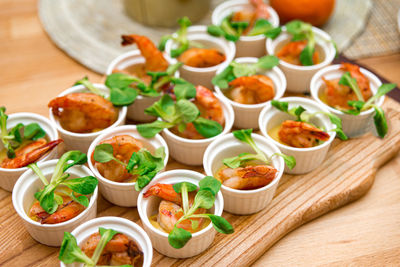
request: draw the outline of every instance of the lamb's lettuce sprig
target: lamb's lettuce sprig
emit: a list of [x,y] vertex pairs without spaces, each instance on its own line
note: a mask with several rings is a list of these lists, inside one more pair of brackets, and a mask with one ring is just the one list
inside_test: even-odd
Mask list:
[[129,173],[133,175],[137,175],[135,184],[135,188],[138,192],[143,188],[154,178],[156,174],[164,168],[164,161],[166,156],[164,147],[160,147],[156,149],[153,156],[147,149],[143,148],[137,152],[135,152],[132,154],[128,164],[121,161],[113,156],[113,148],[111,144],[105,144],[96,145],[94,152],[94,160],[98,162],[105,163],[113,160],[120,164],[124,166]]
[[7,108],[3,107],[0,107],[0,134],[1,140],[7,152],[7,157],[11,159],[11,158],[15,158],[15,150],[20,147],[22,143],[26,140],[31,140],[35,141],[46,136],[46,133],[41,127],[38,123],[31,123],[26,125],[19,123],[15,126],[9,131],[7,129],[7,121],[8,117],[5,112]]
[[294,107],[290,109],[289,108],[289,103],[287,102],[280,101],[276,100],[272,100],[271,105],[281,111],[291,115],[295,117],[297,121],[303,122],[311,124],[310,120],[315,116],[319,114],[321,114],[327,116],[331,122],[333,124],[337,127],[336,128],[329,130],[336,132],[337,136],[342,140],[347,140],[348,138],[345,134],[342,129],[342,123],[340,118],[335,115],[328,112],[321,112],[321,111],[313,113],[308,112],[305,108],[300,105]]
[[[175,184],[173,186],[174,191],[182,196],[182,209],[184,214],[175,224],[173,230],[169,233],[168,238],[169,244],[173,247],[177,249],[183,248],[193,235],[188,231],[178,227],[181,222],[188,219],[199,218],[206,218],[210,220],[214,228],[219,232],[225,234],[230,234],[234,232],[232,225],[227,220],[220,216],[213,214],[201,214],[195,213],[197,209],[201,208],[208,209],[212,208],[214,204],[216,196],[219,191],[221,186],[221,182],[211,176],[205,176],[199,183],[199,189],[196,194],[192,206],[189,207],[189,200],[188,193],[197,190],[197,186],[188,182],[183,182]],[[194,230],[199,227],[198,222],[192,219],[192,227]]]
[[238,130],[232,132],[235,138],[249,145],[257,154],[246,153],[242,153],[237,156],[229,158],[225,158],[223,161],[224,165],[230,168],[234,168],[243,167],[247,163],[251,161],[261,161],[267,164],[270,164],[274,156],[279,156],[283,158],[285,163],[290,169],[294,168],[296,164],[296,160],[293,156],[289,156],[282,153],[275,153],[269,156],[266,155],[256,144],[253,139],[251,135],[252,133],[252,129],[244,129]]
[[[71,189],[70,197],[87,208],[89,204],[89,201],[86,195],[92,194],[97,186],[98,182],[96,178],[92,176],[88,176],[79,178],[68,179],[71,174],[65,173],[70,167],[77,165],[84,165],[87,161],[87,155],[79,151],[71,151],[64,153],[57,163],[49,183],[41,171],[35,163],[27,166],[35,173],[36,173],[44,185],[43,189],[35,193],[35,197],[39,202],[40,206],[48,213],[50,214],[54,213],[63,202],[62,197],[54,193],[58,186],[64,185]],[[78,197],[75,193],[80,194]]]
[[171,57],[175,58],[178,57],[190,47],[190,43],[187,37],[187,28],[192,24],[189,18],[185,16],[185,17],[178,19],[178,24],[180,25],[180,29],[175,33],[177,34],[170,35],[166,35],[162,37],[158,47],[160,51],[164,51],[167,41],[171,39],[178,44],[177,48],[171,50],[170,53]]

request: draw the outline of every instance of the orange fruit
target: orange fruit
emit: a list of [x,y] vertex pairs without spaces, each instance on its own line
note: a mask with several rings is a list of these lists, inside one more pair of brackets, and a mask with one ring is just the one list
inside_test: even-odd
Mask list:
[[321,26],[328,20],[332,13],[335,4],[335,0],[270,0],[270,6],[275,9],[278,14],[280,18],[281,24],[285,24],[287,22],[292,20],[297,19],[310,23],[315,26]]

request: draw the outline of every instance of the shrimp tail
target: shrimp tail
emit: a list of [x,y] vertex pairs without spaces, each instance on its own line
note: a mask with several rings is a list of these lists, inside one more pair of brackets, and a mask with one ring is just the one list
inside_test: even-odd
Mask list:
[[180,195],[174,191],[173,186],[172,184],[156,184],[151,187],[150,187],[148,191],[144,193],[144,197],[146,198],[152,196],[157,196],[165,200],[166,200],[179,204],[181,204],[182,200]]

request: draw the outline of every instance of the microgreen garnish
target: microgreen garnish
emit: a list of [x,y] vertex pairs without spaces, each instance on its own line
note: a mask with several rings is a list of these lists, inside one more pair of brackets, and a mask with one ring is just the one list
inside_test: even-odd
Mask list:
[[312,25],[298,20],[293,20],[285,25],[288,33],[292,34],[292,41],[307,40],[307,45],[302,51],[300,55],[300,62],[305,66],[309,66],[314,65],[313,59],[313,55],[315,50],[315,37],[314,33],[312,29]]
[[[220,190],[221,184],[218,180],[211,176],[207,176],[202,179],[199,184],[199,189],[195,196],[194,201],[191,207],[189,207],[188,192],[196,191],[197,186],[188,182],[183,182],[173,185],[173,188],[175,192],[182,195],[182,206],[184,215],[176,222],[173,229],[168,236],[168,240],[171,246],[177,249],[184,247],[189,240],[191,239],[192,235],[190,232],[178,227],[181,222],[188,219],[197,218],[206,218],[210,219],[213,226],[218,232],[225,234],[230,234],[234,232],[232,225],[222,217],[214,214],[195,214],[196,210],[200,208],[209,209],[213,207],[217,193]],[[195,230],[198,226],[196,221],[192,219],[192,226]]]
[[388,129],[387,121],[383,109],[374,104],[377,99],[383,96],[388,93],[396,87],[396,84],[382,84],[378,89],[377,93],[371,97],[365,102],[359,87],[355,78],[353,78],[349,72],[345,72],[341,77],[339,84],[348,86],[353,90],[356,95],[358,99],[357,101],[348,101],[348,105],[354,109],[339,109],[344,113],[352,115],[359,115],[363,111],[374,108],[375,114],[373,118],[374,120],[375,127],[380,138],[384,138],[387,133]]
[[[87,208],[89,202],[87,197],[85,195],[92,194],[97,186],[98,182],[96,178],[92,176],[88,176],[80,178],[76,178],[67,180],[70,174],[65,173],[69,168],[75,165],[84,165],[87,161],[87,155],[79,151],[70,151],[65,153],[64,153],[57,163],[49,183],[35,163],[28,166],[28,167],[37,174],[45,186],[43,189],[35,193],[35,198],[39,201],[40,205],[47,213],[51,214],[55,212],[60,204],[60,197],[54,194],[54,193],[58,186],[63,185],[69,187],[72,191],[70,197]],[[81,196],[76,196],[75,193],[81,194]]]
[[38,123],[31,123],[26,125],[19,123],[15,126],[9,131],[7,129],[7,121],[8,117],[5,113],[6,109],[5,107],[0,107],[0,134],[1,140],[4,146],[7,151],[7,157],[11,159],[11,158],[15,158],[15,150],[20,147],[22,143],[26,140],[37,140],[41,138],[45,137],[46,133],[45,132]]
[[104,97],[104,96],[99,89],[94,86],[89,80],[87,76],[86,76],[81,79],[75,82],[74,86],[78,85],[82,85],[84,86],[94,94]]
[[[78,245],[76,239],[73,235],[68,232],[64,232],[64,237],[60,249],[59,260],[66,264],[71,264],[77,262],[84,263],[85,267],[95,267],[100,258],[102,252],[107,244],[118,232],[112,229],[106,229],[99,226],[99,232],[101,237],[95,249],[91,258],[88,257],[81,249]],[[119,267],[127,267],[132,265],[123,265]]]
[[180,24],[180,29],[173,35],[166,35],[162,37],[158,48],[159,48],[160,51],[164,51],[166,42],[171,39],[178,44],[178,48],[170,50],[170,56],[174,58],[179,56],[189,48],[190,44],[190,43],[187,37],[187,29],[191,24],[191,22],[188,17],[184,16],[186,17],[180,18],[178,21],[179,26]]
[[156,174],[164,168],[165,151],[164,147],[157,148],[153,156],[147,149],[143,148],[137,152],[133,153],[127,165],[113,156],[113,148],[111,144],[100,144],[95,147],[94,154],[94,160],[98,162],[104,163],[113,160],[124,166],[129,173],[133,175],[138,175],[136,179],[135,188],[138,192],[149,183],[153,179]]
[[257,154],[246,153],[242,153],[237,156],[229,158],[225,158],[223,161],[224,165],[230,168],[234,168],[243,167],[247,162],[257,160],[261,161],[267,164],[270,164],[274,156],[279,156],[283,158],[285,163],[290,169],[294,168],[296,164],[296,160],[293,156],[289,156],[282,153],[275,153],[270,156],[268,156],[257,146],[252,137],[252,129],[241,129],[243,130],[232,131],[235,138],[249,145]]
[[[240,37],[245,29],[249,26],[249,23],[245,21],[232,21],[232,15],[231,15],[224,18],[219,26],[215,25],[211,25],[207,27],[207,32],[211,35],[219,37],[222,36],[227,40],[236,42]],[[264,35],[269,38],[275,39],[279,35],[281,31],[281,27],[274,27],[268,20],[264,19],[258,19],[254,24],[253,28],[249,31],[248,36]]]
[[248,76],[256,74],[260,70],[267,70],[271,69],[279,64],[279,59],[274,56],[266,56],[259,58],[255,64],[239,63],[233,61],[220,73],[215,76],[212,80],[213,84],[220,87],[221,89],[225,89],[229,87],[229,82],[239,77],[244,76]]
[[296,117],[296,120],[302,122],[308,123],[312,125],[312,123],[310,123],[311,118],[319,114],[326,115],[330,119],[331,123],[335,125],[337,127],[329,131],[335,131],[338,137],[342,140],[347,140],[348,138],[345,134],[342,129],[342,126],[341,119],[335,115],[327,112],[318,112],[312,113],[308,112],[305,108],[299,105],[289,109],[289,103],[287,102],[283,102],[276,100],[272,100],[271,105],[281,111]]

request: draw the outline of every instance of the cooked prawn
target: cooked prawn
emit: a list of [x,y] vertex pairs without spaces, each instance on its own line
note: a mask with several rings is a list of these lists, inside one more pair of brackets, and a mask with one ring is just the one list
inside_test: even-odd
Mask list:
[[205,68],[215,66],[225,61],[226,57],[224,54],[216,49],[196,48],[190,48],[181,54],[178,59],[181,62],[188,66],[198,68]]
[[[113,156],[119,160],[127,164],[129,161],[133,153],[138,151],[144,146],[141,142],[129,135],[118,135],[108,139],[100,142],[99,144],[111,144],[113,148]],[[128,179],[132,179],[134,177],[130,174],[129,174],[125,167],[119,163],[113,160],[105,163],[96,162],[94,159],[94,151],[91,156],[91,159],[95,166],[102,176],[110,180],[117,182],[121,182]]]
[[136,43],[142,55],[146,60],[145,65],[146,71],[155,71],[157,72],[164,71],[168,68],[169,64],[167,60],[164,57],[161,51],[160,52],[151,40],[145,36],[142,36],[133,34],[131,35],[122,35],[122,46],[130,45]]
[[256,104],[265,102],[273,99],[274,95],[274,85],[272,80],[268,77],[264,75],[254,75],[250,76],[245,76],[239,77],[230,82],[229,85],[233,87],[230,91],[230,95],[233,101],[243,104]]
[[253,8],[252,9],[248,8],[243,9],[233,13],[231,21],[237,21],[235,22],[241,21],[245,21],[249,23],[249,24],[243,32],[243,34],[247,34],[253,27],[257,19],[267,19],[271,16],[270,15],[268,11],[268,6],[262,1],[264,0],[249,0],[249,2],[252,6]]
[[[215,121],[224,126],[225,119],[223,111],[221,104],[212,91],[203,86],[199,85],[196,88],[196,97],[193,103],[197,106],[200,112],[200,116],[207,119]],[[180,133],[176,127],[172,128],[173,132],[185,138],[194,139],[200,139],[205,138],[199,134],[192,123],[188,123],[184,132]]]
[[[154,184],[144,195],[145,199],[150,196],[157,196],[163,199],[159,205],[159,211],[157,217],[157,221],[162,228],[167,232],[171,232],[174,226],[179,219],[183,216],[182,207],[182,200],[181,195],[175,192],[172,184]],[[200,227],[204,222],[203,218],[192,218],[190,219],[184,220],[177,225],[178,228],[182,228],[188,231],[193,232],[198,231],[198,228],[194,229],[192,227],[192,221],[197,221]],[[189,206],[191,206],[194,200],[195,192],[189,192]],[[204,213],[206,209],[197,209],[195,213]]]
[[318,140],[325,141],[329,139],[330,135],[327,133],[307,123],[298,121],[286,120],[281,125],[281,127],[278,133],[280,140],[286,144],[293,147],[305,148],[312,147],[318,145]]
[[[307,40],[303,40],[299,41],[292,41],[283,46],[277,54],[277,57],[283,60],[288,63],[296,65],[302,66],[302,64],[300,60],[300,54],[307,44]],[[313,64],[319,64],[320,62],[318,50],[313,53]]]
[[0,166],[3,168],[7,168],[11,169],[16,168],[20,168],[28,165],[36,161],[40,158],[45,154],[55,148],[59,143],[64,141],[61,139],[55,140],[48,143],[46,139],[41,138],[15,150],[15,158],[10,159],[6,158],[2,161]]
[[[352,89],[348,86],[339,84],[340,79],[328,80],[327,81],[324,77],[322,78],[326,85],[325,93],[326,97],[326,101],[329,106],[335,107],[346,108],[346,109],[350,108],[347,101],[354,101],[358,99],[356,95]],[[372,92],[370,88],[369,80],[360,72],[359,66],[348,63],[342,63],[340,69],[346,72],[350,72],[351,76],[356,79],[358,85],[365,102],[372,96]]]
[[268,9],[268,5],[262,0],[249,0],[250,4],[252,4],[255,9],[255,13],[256,19],[268,19],[270,16]]
[[220,170],[218,174],[220,179],[222,180],[222,184],[228,187],[235,189],[243,190],[256,189],[267,185],[272,182],[276,175],[277,171],[276,169],[270,166],[266,165],[258,165],[254,166],[250,166],[235,168],[236,169],[228,168],[224,168]]
[[74,201],[69,197],[63,195],[63,204],[58,206],[57,210],[52,214],[48,214],[40,205],[39,201],[36,201],[33,205],[30,210],[29,216],[37,218],[41,224],[55,224],[67,221],[75,217],[81,213],[85,208],[84,206]]
[[60,123],[64,129],[72,132],[81,133],[89,133],[106,128],[113,124],[118,119],[118,109],[113,106],[111,102],[100,96],[92,93],[72,93],[67,95],[55,98],[49,102],[48,107],[52,109],[52,113],[59,118]]

